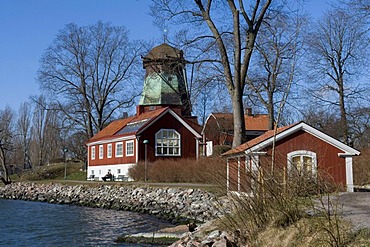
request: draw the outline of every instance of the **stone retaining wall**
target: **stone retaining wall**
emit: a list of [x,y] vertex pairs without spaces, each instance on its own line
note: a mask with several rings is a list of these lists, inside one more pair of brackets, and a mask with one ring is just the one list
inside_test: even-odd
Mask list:
[[190,220],[194,220],[198,222],[205,222],[216,218],[222,215],[217,206],[218,204],[212,194],[198,189],[168,188],[143,187],[133,186],[119,186],[111,185],[87,186],[81,185],[71,186],[59,184],[49,184],[21,183],[20,182],[10,184],[4,187],[0,187],[0,198],[37,201],[61,204],[68,204],[91,207],[96,207],[110,209],[132,211],[149,214],[178,223]]

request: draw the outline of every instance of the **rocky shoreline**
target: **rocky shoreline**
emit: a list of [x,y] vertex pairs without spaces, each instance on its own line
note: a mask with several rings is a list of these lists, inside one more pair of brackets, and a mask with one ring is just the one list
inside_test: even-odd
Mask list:
[[197,189],[175,188],[166,188],[147,187],[129,185],[125,186],[107,185],[90,186],[82,185],[76,185],[72,186],[54,183],[46,184],[16,182],[0,188],[0,198],[9,199],[26,200],[62,204],[67,204],[108,209],[132,211],[142,213],[153,215],[159,218],[168,220],[175,224],[180,224],[190,221],[205,222],[222,216],[215,198],[211,193]]
[[[112,185],[100,184],[95,186],[79,185],[65,185],[57,183],[44,184],[25,182],[16,182],[0,188],[0,198],[7,199],[24,200],[46,202],[50,203],[75,205],[89,207],[131,211],[153,215],[159,218],[165,219],[179,226],[169,230],[160,231],[153,233],[143,233],[136,236],[121,236],[121,238],[133,237],[138,239],[145,238],[148,234],[151,240],[154,236],[162,238],[172,238],[174,242],[171,246],[175,247],[180,246],[201,246],[205,244],[208,246],[230,246],[231,243],[235,244],[235,240],[231,241],[234,237],[225,232],[221,232],[210,226],[214,220],[223,216],[223,211],[227,208],[228,202],[226,198],[220,203],[213,194],[198,189],[165,187],[155,187],[128,185],[124,186],[120,185]],[[196,222],[200,226],[196,232],[188,232],[184,224],[190,222]],[[175,232],[172,231],[181,228],[181,231]],[[219,209],[222,204],[222,210]],[[211,233],[207,232],[212,229]]]

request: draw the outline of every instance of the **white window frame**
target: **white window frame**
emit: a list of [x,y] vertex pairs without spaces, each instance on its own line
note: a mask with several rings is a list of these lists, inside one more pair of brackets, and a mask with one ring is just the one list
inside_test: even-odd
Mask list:
[[292,171],[293,167],[292,168],[293,161],[293,157],[300,156],[302,164],[303,164],[303,158],[304,156],[313,158],[312,159],[312,175],[315,176],[316,176],[317,170],[317,156],[314,152],[306,150],[296,150],[298,151],[294,151],[287,154],[288,168],[288,172]]
[[108,144],[107,145],[107,158],[112,158],[112,144],[110,143]]
[[95,146],[92,146],[91,149],[91,160],[95,160],[96,151]]
[[[155,155],[158,156],[181,156],[181,136],[176,130],[172,129],[160,129],[155,135]],[[168,146],[160,145],[158,145],[159,141],[158,143],[159,140],[166,140],[173,140],[178,141],[178,145],[177,146],[173,145],[171,147],[168,143]],[[163,150],[165,149],[166,147],[169,152],[170,147],[171,148],[178,149],[178,153],[176,154],[169,154],[167,151],[167,154],[164,154]],[[171,132],[175,133],[178,137],[179,138],[168,138],[168,133],[169,133]],[[167,132],[167,138],[163,137],[163,133],[166,132]],[[160,149],[163,151],[161,153],[158,153],[159,148]]]
[[[129,140],[131,141],[126,141],[125,143],[126,149],[125,147],[126,151],[126,156],[134,156],[134,140]],[[129,146],[131,146],[131,149],[129,149]],[[129,152],[130,151],[132,152]]]
[[99,159],[103,159],[104,157],[104,145],[99,145]]
[[[115,157],[123,157],[123,142],[116,142],[115,145]],[[122,146],[121,153],[122,154],[118,154],[118,151],[117,153],[118,149],[118,146],[122,145],[120,146]]]

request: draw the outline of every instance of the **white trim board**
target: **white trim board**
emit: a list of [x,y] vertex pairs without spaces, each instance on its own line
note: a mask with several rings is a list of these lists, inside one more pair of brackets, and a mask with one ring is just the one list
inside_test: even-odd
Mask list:
[[186,128],[197,138],[202,138],[202,136],[188,124],[179,116],[172,110],[169,108],[157,116],[154,120],[150,121],[149,122],[148,124],[143,126],[143,128],[139,130],[136,134],[139,135],[148,128],[161,118],[161,117],[167,113],[169,113],[177,120]]
[[[302,130],[308,133],[341,150],[347,155],[359,155],[360,151],[350,147],[347,145],[326,134],[314,128],[303,122],[301,122],[296,125],[292,126],[292,127],[277,134],[275,138],[276,142],[280,141],[284,138],[289,136],[300,130]],[[274,136],[273,136],[269,138],[244,151],[247,154],[260,150],[271,145],[274,139]]]

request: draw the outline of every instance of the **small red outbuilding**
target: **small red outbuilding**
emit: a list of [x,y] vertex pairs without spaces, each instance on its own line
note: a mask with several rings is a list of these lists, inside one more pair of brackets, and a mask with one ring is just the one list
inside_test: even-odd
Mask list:
[[353,156],[361,155],[359,151],[322,132],[315,128],[303,122],[302,122],[279,128],[275,131],[271,130],[258,137],[224,153],[223,156],[227,157],[227,185],[228,191],[247,192],[251,191],[249,186],[253,186],[248,175],[260,169],[261,166],[272,166],[272,163],[276,168],[281,168],[283,181],[288,179],[293,167],[301,174],[317,177],[325,174],[325,179],[350,192],[353,192]]

